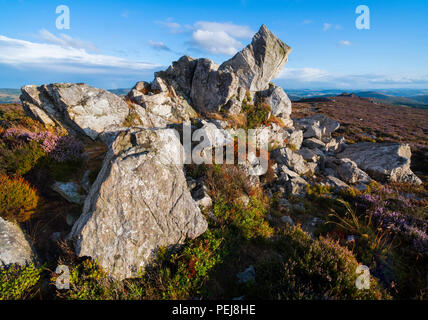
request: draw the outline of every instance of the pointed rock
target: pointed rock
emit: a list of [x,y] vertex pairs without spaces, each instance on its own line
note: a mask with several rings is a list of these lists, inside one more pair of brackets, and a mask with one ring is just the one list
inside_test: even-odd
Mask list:
[[288,56],[292,49],[278,38],[263,24],[260,29],[254,36],[251,44],[238,53],[231,59],[225,62],[220,66],[219,70],[226,70],[236,75],[238,79],[238,86],[251,91],[261,91],[267,89],[269,82],[276,77],[285,65],[288,60]]

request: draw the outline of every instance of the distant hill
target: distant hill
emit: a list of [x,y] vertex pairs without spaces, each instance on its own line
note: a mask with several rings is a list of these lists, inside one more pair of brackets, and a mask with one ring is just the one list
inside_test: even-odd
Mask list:
[[[424,109],[428,109],[428,89],[380,89],[378,90],[374,91],[357,90],[350,93],[363,98],[367,98],[378,103]],[[300,89],[293,89],[287,90],[286,91],[291,101],[296,102],[300,101],[305,102],[324,101],[333,97],[342,95],[345,90],[335,89],[322,90]]]
[[412,107],[413,108],[417,108],[428,109],[428,95],[417,96],[415,97],[410,97],[396,96],[383,93],[374,91],[364,91],[360,92],[355,92],[354,94],[361,97],[365,98],[369,98],[374,100],[377,102],[395,105]]
[[0,89],[0,103],[15,103],[19,102],[19,97],[21,93],[22,92],[18,89]]
[[409,97],[413,100],[415,100],[425,104],[428,104],[428,94],[424,94],[426,95],[421,95],[413,96]]
[[111,89],[107,90],[114,94],[119,95],[127,95],[131,89],[123,88],[119,88],[121,89]]

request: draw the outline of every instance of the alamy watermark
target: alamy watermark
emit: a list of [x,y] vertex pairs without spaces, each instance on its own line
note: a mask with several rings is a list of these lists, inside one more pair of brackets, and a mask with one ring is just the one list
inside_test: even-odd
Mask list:
[[366,289],[370,289],[370,271],[368,267],[360,264],[357,268],[355,273],[359,275],[356,280],[355,284],[358,289],[361,290]]
[[65,265],[58,265],[55,271],[55,272],[58,276],[57,275],[55,286],[56,284],[57,289],[62,290],[66,290],[70,289],[70,274],[69,267]]
[[357,29],[362,30],[364,29],[369,30],[370,28],[370,10],[368,6],[364,5],[359,5],[356,9],[355,13],[359,15],[355,21],[355,25]]
[[60,30],[67,29],[65,30],[69,30],[70,28],[70,10],[68,6],[64,5],[58,5],[56,9],[56,14],[60,14],[59,15],[56,20],[56,28]]

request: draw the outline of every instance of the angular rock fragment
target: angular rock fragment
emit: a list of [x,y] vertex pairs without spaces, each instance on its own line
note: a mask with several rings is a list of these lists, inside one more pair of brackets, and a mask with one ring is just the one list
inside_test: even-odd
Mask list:
[[43,85],[39,87],[33,85],[21,87],[22,93],[20,97],[24,108],[29,115],[40,121],[47,126],[56,126],[64,128],[72,134],[78,133],[86,135],[95,140],[100,134],[111,131],[114,131],[123,126],[125,120],[129,113],[129,109],[127,103],[121,98],[105,90],[91,87],[85,84],[81,84],[63,83],[64,84],[55,84]]
[[0,267],[8,266],[12,264],[17,264],[21,266],[25,266],[29,264],[34,263],[36,260],[34,252],[30,244],[26,238],[24,234],[18,225],[12,222],[7,221],[0,217]]
[[350,145],[342,152],[336,155],[339,158],[348,158],[353,161],[363,170],[376,180],[385,181],[391,181],[408,182],[416,184],[421,184],[422,182],[412,171],[410,168],[411,156],[411,150],[409,144],[389,143],[377,143],[363,142]]
[[74,240],[77,255],[92,257],[115,278],[120,279],[132,277],[151,262],[157,249],[162,246],[172,246],[180,244],[187,238],[194,238],[206,231],[207,223],[188,190],[181,163],[182,147],[174,129],[132,129],[118,135],[105,159],[101,170],[89,193],[84,205],[83,213],[74,225],[68,239]]

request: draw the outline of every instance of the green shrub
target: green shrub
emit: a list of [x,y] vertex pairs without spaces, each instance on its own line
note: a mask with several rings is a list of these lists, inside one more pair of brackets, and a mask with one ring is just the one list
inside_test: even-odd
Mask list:
[[213,212],[217,220],[221,225],[226,226],[230,225],[236,228],[245,239],[250,239],[259,237],[266,238],[270,237],[273,233],[273,229],[269,225],[267,221],[267,211],[264,204],[255,196],[251,196],[249,204],[246,206],[240,203],[226,202],[228,201],[220,200],[216,201],[213,207]]
[[0,300],[17,300],[28,299],[33,296],[35,292],[40,279],[40,275],[42,271],[42,268],[36,268],[33,264],[26,267],[22,267],[15,265],[5,268],[0,268]]
[[267,124],[269,117],[271,113],[271,107],[267,104],[263,103],[259,103],[255,105],[251,104],[248,102],[244,102],[242,106],[242,111],[246,113],[247,117],[247,127],[250,129],[254,129],[259,127],[263,124]]
[[18,143],[11,140],[14,138],[11,138],[6,141],[4,139],[0,139],[0,173],[3,173],[11,175],[23,175],[27,173],[35,167],[41,158],[47,155],[36,141],[32,141],[28,143]]
[[[87,259],[80,264],[70,269],[70,289],[62,292],[58,292],[58,295],[62,298],[73,300],[106,300],[119,299],[123,298],[122,294],[123,290],[123,286],[120,281],[116,281],[108,277],[106,272],[94,261]],[[56,281],[56,275],[51,279],[52,283]]]
[[267,262],[256,267],[256,278],[259,292],[265,297],[284,299],[379,299],[388,297],[378,285],[376,280],[371,276],[370,289],[357,289],[356,284],[358,262],[349,250],[341,246],[337,242],[323,238],[312,240],[309,235],[297,227],[287,227],[277,240],[276,247],[282,258],[275,262]]
[[39,200],[36,190],[29,185],[22,177],[18,178],[10,178],[5,175],[0,175],[0,216],[11,221],[23,222],[29,220],[36,210]]
[[[213,232],[208,230],[201,238],[189,242],[180,254],[172,254],[170,261],[170,266],[160,270],[160,275],[163,279],[162,283],[165,283],[165,289],[162,293],[162,299],[187,299],[191,298],[197,294],[201,294],[201,290],[203,286],[209,279],[210,273],[215,266],[222,261],[224,253],[221,249],[223,240],[219,231]],[[172,273],[170,269],[175,269],[176,271]]]

